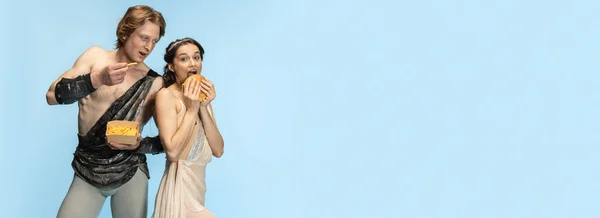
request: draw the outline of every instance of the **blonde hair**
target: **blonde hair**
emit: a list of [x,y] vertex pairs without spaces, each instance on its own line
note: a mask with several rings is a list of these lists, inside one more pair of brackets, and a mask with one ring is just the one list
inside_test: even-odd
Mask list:
[[152,7],[144,5],[137,5],[129,8],[124,15],[120,20],[117,27],[116,34],[117,38],[115,46],[116,46],[116,49],[120,49],[123,45],[125,41],[124,38],[130,36],[135,30],[143,25],[147,20],[159,26],[160,30],[160,36],[158,37],[163,37],[165,33],[166,23],[161,13],[153,9]]

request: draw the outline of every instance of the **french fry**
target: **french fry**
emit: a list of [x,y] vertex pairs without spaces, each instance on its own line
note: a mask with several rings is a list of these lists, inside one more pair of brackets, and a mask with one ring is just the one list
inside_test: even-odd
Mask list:
[[138,132],[137,128],[122,126],[113,126],[109,128],[106,134],[111,135],[116,135],[133,136],[137,136]]
[[106,134],[107,141],[125,144],[135,144],[139,133],[139,124],[134,121],[114,120],[107,123]]

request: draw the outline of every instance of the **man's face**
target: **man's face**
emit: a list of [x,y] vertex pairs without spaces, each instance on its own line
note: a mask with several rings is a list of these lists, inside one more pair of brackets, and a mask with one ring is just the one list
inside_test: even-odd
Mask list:
[[125,49],[125,53],[131,61],[139,62],[143,62],[153,50],[156,44],[159,40],[160,28],[158,25],[148,21],[146,21],[143,25],[135,30],[125,41],[123,48]]

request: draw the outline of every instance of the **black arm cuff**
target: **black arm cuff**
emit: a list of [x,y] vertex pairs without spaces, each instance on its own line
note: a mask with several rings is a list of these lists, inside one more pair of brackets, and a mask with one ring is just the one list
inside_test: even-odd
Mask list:
[[138,153],[151,154],[156,155],[164,152],[164,147],[163,149],[162,143],[158,135],[154,137],[146,137],[141,140],[140,145],[137,151]]
[[55,91],[55,98],[59,104],[71,104],[88,95],[96,90],[93,86],[91,82],[91,78],[90,73],[81,75],[73,79],[63,78],[56,84]]

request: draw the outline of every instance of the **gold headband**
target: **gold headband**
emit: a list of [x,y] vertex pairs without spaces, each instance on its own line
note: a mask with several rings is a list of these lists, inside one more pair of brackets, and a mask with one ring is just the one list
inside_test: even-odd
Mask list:
[[167,52],[168,52],[174,48],[175,46],[184,42],[190,42],[192,41],[188,39],[185,39],[178,41],[174,43],[168,48]]

